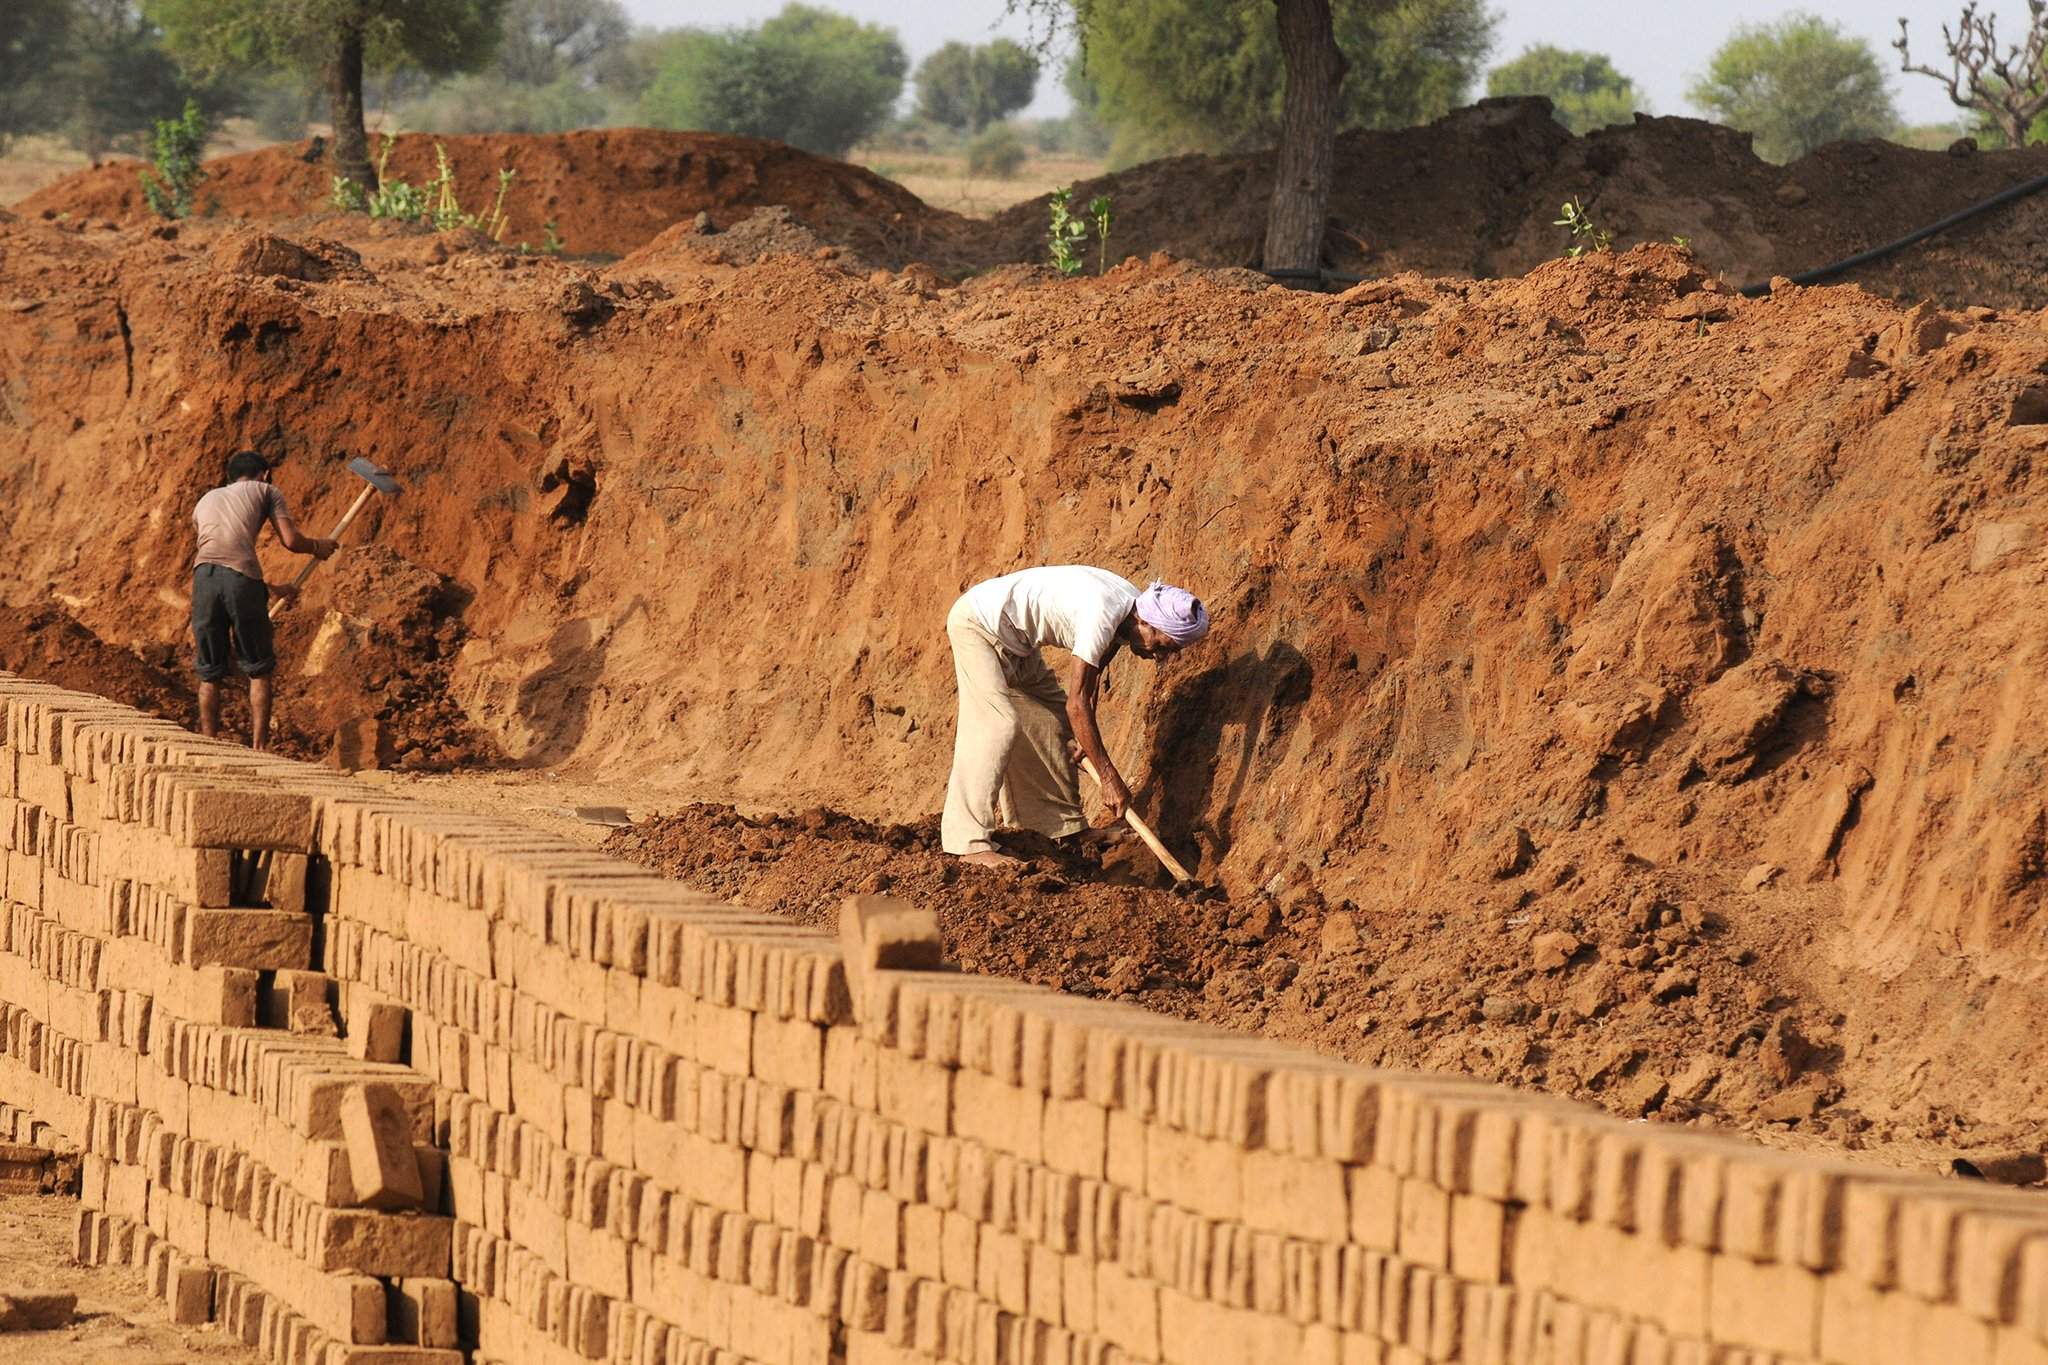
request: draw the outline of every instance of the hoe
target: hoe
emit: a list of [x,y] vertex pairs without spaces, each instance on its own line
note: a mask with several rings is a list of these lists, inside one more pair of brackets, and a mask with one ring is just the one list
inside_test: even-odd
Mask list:
[[[348,461],[347,469],[365,480],[368,485],[358,496],[337,524],[330,538],[338,540],[375,491],[389,496],[396,496],[400,491],[400,486],[390,472],[365,458],[357,457]],[[309,559],[292,581],[292,587],[298,587],[305,582],[318,561]],[[284,597],[270,603],[270,616],[276,616],[284,603]]]

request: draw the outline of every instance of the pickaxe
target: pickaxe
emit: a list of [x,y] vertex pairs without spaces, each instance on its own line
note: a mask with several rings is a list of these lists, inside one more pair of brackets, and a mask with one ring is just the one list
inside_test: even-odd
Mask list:
[[[365,458],[357,457],[348,461],[347,469],[367,481],[367,485],[348,509],[334,529],[331,539],[337,540],[354,520],[375,491],[394,496],[400,492],[400,486],[390,472]],[[309,559],[292,581],[290,586],[295,589],[304,583],[319,561]],[[287,598],[281,594],[270,606],[270,616],[278,615]]]

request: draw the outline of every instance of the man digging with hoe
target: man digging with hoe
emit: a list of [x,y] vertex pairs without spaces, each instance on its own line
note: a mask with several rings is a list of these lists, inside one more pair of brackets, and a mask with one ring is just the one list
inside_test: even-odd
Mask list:
[[298,584],[266,585],[256,551],[256,539],[267,522],[286,550],[324,560],[338,548],[333,538],[308,537],[298,530],[279,491],[269,482],[270,466],[261,454],[244,450],[227,459],[225,483],[202,496],[193,510],[198,536],[192,583],[192,624],[198,677],[199,731],[208,738],[218,734],[220,714],[219,683],[229,667],[231,639],[233,664],[249,681],[252,749],[268,749],[276,658],[268,608],[272,590],[287,601],[297,596]]
[[[980,583],[958,598],[946,620],[960,697],[955,752],[941,826],[943,851],[984,866],[1018,866],[1021,861],[997,850],[991,835],[1001,825],[1020,827],[1059,841],[1084,831],[1075,760],[1091,765],[1110,818],[1124,818],[1131,794],[1102,742],[1095,714],[1099,678],[1120,647],[1156,661],[1202,639],[1210,625],[1203,603],[1185,590],[1156,582],[1142,592],[1118,575],[1083,565],[1032,568]],[[1047,643],[1067,649],[1073,657],[1069,686],[1064,689],[1038,652]]]

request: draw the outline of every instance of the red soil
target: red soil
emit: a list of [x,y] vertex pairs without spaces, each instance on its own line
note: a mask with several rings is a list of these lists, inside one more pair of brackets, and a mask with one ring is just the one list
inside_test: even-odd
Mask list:
[[229,450],[251,443],[286,458],[278,482],[317,529],[357,492],[339,457],[363,453],[400,471],[405,496],[375,506],[348,558],[317,575],[285,654],[307,732],[366,709],[408,726],[425,763],[496,749],[515,761],[914,825],[936,807],[949,755],[953,679],[939,621],[961,587],[1022,563],[1078,560],[1188,581],[1217,611],[1216,637],[1170,665],[1112,670],[1106,730],[1150,814],[1227,899],[1193,903],[1063,867],[1019,893],[874,833],[800,830],[760,863],[747,830],[712,811],[640,832],[642,857],[802,915],[877,877],[943,910],[961,955],[1386,1061],[1462,1069],[1589,1094],[1631,1112],[1793,1124],[1828,1141],[1938,1144],[2039,1139],[2048,849],[2040,614],[2048,567],[2040,472],[2048,441],[2048,329],[2040,316],[1903,308],[1848,288],[1739,300],[1670,246],[1551,263],[1500,283],[1397,276],[1330,298],[1159,258],[1073,282],[1015,266],[950,286],[930,269],[868,273],[790,225],[668,237],[608,271],[513,255],[482,241],[332,220],[296,244],[204,220],[158,231],[0,222],[0,598],[26,608],[55,600],[114,649],[182,649],[189,505]]
[[[1744,134],[1690,119],[1649,118],[1575,139],[1535,100],[1497,100],[1459,111],[1427,127],[1340,137],[1327,255],[1335,270],[1379,276],[1403,271],[1476,278],[1521,274],[1562,253],[1566,238],[1553,224],[1560,202],[1578,196],[1621,245],[1684,237],[1702,261],[1737,285],[1802,272],[1892,239],[2048,171],[2048,148],[1961,156],[1866,142],[1833,145],[1786,167],[1759,161]],[[466,208],[484,208],[501,166],[518,169],[505,241],[538,247],[553,220],[572,253],[620,257],[705,213],[722,230],[762,207],[782,206],[823,242],[890,269],[924,261],[947,275],[1044,259],[1045,201],[1032,199],[984,223],[930,207],[899,186],[857,167],[753,139],[630,128],[556,135],[444,137]],[[1183,157],[1154,162],[1076,186],[1079,199],[1107,193],[1114,200],[1113,256],[1167,253],[1219,267],[1257,264],[1270,194],[1270,156]],[[2048,268],[2037,245],[2048,226],[2048,194],[2012,206],[1850,277],[1870,290],[1903,299],[2028,309],[2048,305]],[[229,217],[290,222],[326,216],[333,167],[297,143],[210,161],[203,209]],[[23,217],[142,224],[147,218],[133,162],[113,162],[51,186],[14,206]],[[417,184],[434,176],[434,137],[401,137],[390,170]],[[306,229],[328,235],[363,231],[324,223]]]

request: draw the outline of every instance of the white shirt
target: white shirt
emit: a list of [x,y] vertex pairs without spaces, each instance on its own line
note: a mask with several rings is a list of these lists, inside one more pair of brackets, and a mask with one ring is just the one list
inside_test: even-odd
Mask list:
[[1087,565],[1036,567],[986,581],[969,589],[966,595],[977,619],[1005,652],[1022,657],[1047,644],[1058,645],[1092,666],[1101,667],[1119,628],[1131,612],[1140,592],[1133,584],[1114,574]]

